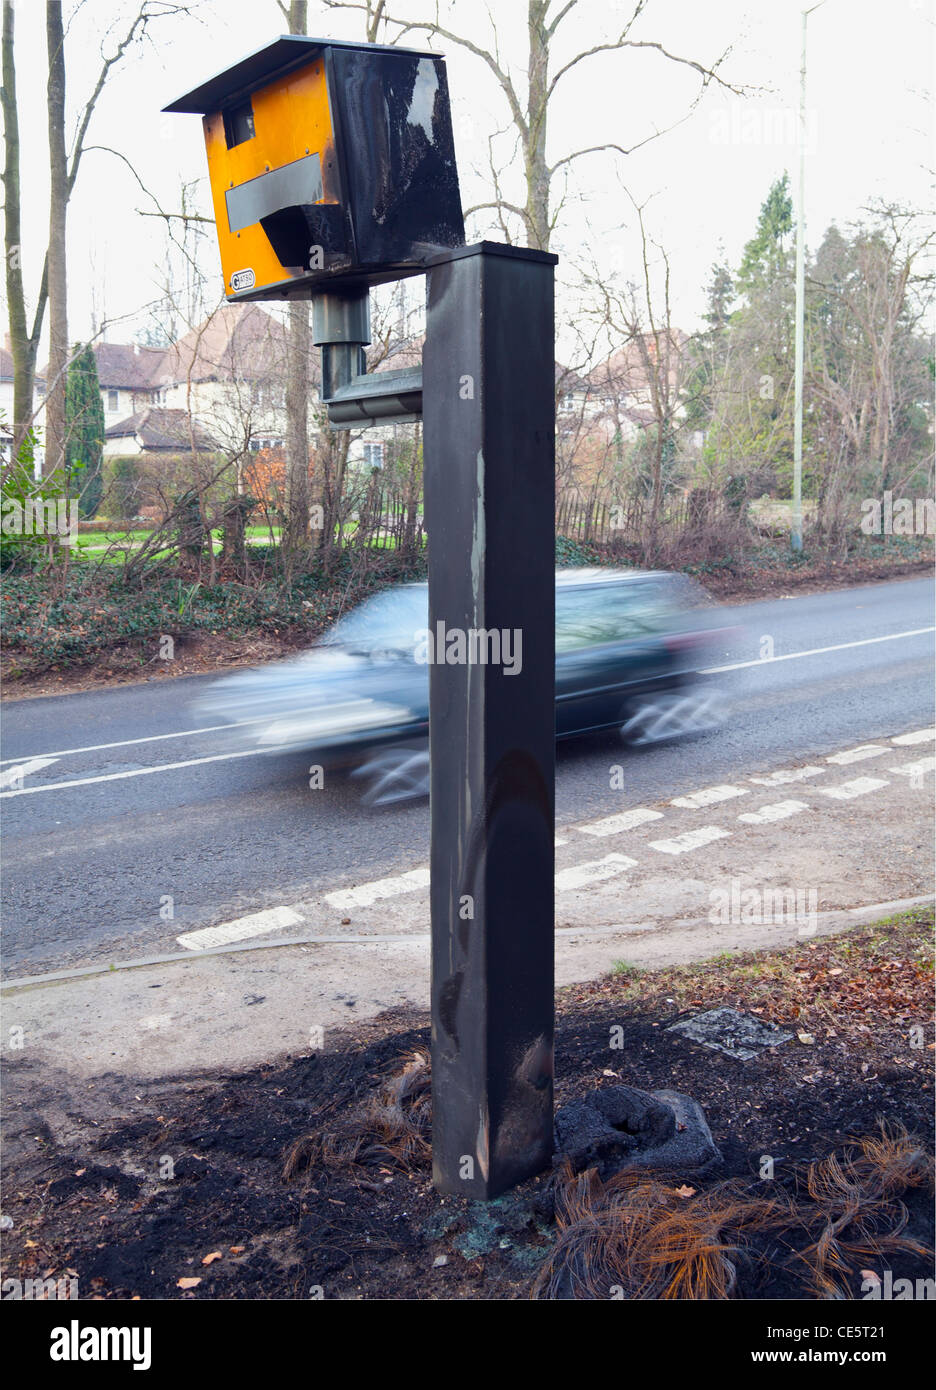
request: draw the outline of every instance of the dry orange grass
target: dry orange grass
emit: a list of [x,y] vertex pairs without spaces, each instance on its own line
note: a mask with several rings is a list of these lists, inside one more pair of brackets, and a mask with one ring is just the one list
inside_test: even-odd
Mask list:
[[[750,1237],[773,1232],[807,1298],[853,1299],[856,1273],[862,1263],[900,1251],[925,1256],[929,1248],[904,1233],[909,1214],[898,1197],[909,1189],[932,1181],[932,1164],[919,1145],[900,1127],[881,1127],[879,1134],[862,1139],[842,1157],[833,1154],[799,1172],[795,1198],[781,1188],[769,1197],[752,1197],[750,1185],[733,1180],[699,1192],[635,1170],[603,1182],[594,1169],[575,1175],[568,1166],[558,1174],[556,1197],[557,1240],[531,1291],[533,1299],[567,1298],[649,1300],[724,1300],[736,1296],[740,1264],[761,1260]],[[805,1233],[810,1244],[794,1253],[793,1241]]]
[[390,1164],[408,1171],[424,1165],[430,1157],[431,1093],[430,1061],[426,1054],[415,1052],[405,1061],[402,1070],[382,1082],[376,1091],[334,1128],[318,1130],[295,1142],[287,1156],[283,1176],[289,1180],[302,1170],[316,1166],[339,1168]]
[[900,1251],[925,1256],[931,1253],[925,1245],[903,1234],[908,1220],[907,1209],[899,1197],[912,1188],[933,1183],[933,1161],[902,1126],[881,1127],[878,1135],[863,1138],[840,1159],[834,1154],[807,1167],[803,1184],[811,1204],[804,1209],[804,1223],[816,1237],[798,1256],[806,1265],[806,1287],[818,1299],[839,1300],[853,1298],[850,1281],[859,1265]]
[[559,1237],[533,1288],[533,1298],[569,1297],[590,1299],[620,1297],[630,1300],[721,1300],[731,1298],[737,1285],[739,1263],[746,1258],[744,1234],[791,1224],[793,1206],[785,1195],[777,1199],[753,1199],[733,1182],[692,1195],[683,1195],[672,1183],[636,1170],[602,1181],[594,1169],[575,1175],[567,1168],[560,1174],[555,1207]]

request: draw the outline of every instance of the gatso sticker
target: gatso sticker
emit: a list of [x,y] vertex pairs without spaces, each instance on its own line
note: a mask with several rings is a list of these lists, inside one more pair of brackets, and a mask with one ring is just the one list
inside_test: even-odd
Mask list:
[[235,292],[254,287],[255,283],[255,274],[253,269],[248,268],[236,272],[232,274],[230,282],[231,288]]

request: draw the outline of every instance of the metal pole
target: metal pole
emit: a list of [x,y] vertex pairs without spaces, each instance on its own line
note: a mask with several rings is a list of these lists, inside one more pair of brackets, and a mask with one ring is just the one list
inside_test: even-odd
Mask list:
[[802,12],[802,23],[799,116],[799,155],[795,279],[794,421],[793,456],[793,490],[791,524],[791,547],[794,552],[802,551],[802,445],[803,423],[805,239],[805,178],[806,108],[807,18],[814,10],[821,7],[817,4]]
[[[554,255],[483,243],[446,253],[430,263],[424,368],[425,511],[429,547],[433,1155],[434,1185],[443,1192],[488,1199],[543,1169],[551,1160],[553,1123],[554,667]],[[484,648],[488,660],[471,659]]]
[[321,398],[327,401],[340,388],[348,385],[352,379],[366,371],[365,345],[370,343],[369,291],[366,286],[312,295],[312,342],[321,348],[322,381]]

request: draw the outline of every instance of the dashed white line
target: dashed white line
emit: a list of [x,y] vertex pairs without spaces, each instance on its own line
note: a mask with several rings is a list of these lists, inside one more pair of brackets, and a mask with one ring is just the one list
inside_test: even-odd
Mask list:
[[713,674],[772,664],[779,662],[808,657],[824,653],[859,647],[920,635],[936,631],[935,627],[931,626],[882,636],[776,656],[729,664],[713,668],[705,668],[699,674]]
[[849,750],[845,750],[829,756],[825,759],[829,763],[839,765],[845,765],[866,760],[884,755],[889,751],[886,746],[870,744],[859,746]]
[[559,872],[555,878],[555,891],[560,892],[581,888],[621,875],[629,868],[636,866],[637,861],[623,855],[611,853],[599,860],[586,862]]
[[762,776],[752,776],[747,779],[757,785],[770,786],[784,785],[813,778],[824,774],[828,769],[818,766],[810,765],[799,768],[777,770],[768,775]]
[[936,728],[928,728],[909,732],[891,738],[890,742],[897,746],[910,746],[933,741],[936,737]]
[[829,788],[816,788],[817,793],[832,798],[840,800],[848,800],[868,794],[890,785],[886,780],[872,777],[864,777]]
[[672,799],[671,804],[679,807],[692,809],[706,806],[750,794],[748,789],[726,784],[722,784],[707,788],[691,794]]
[[910,777],[921,777],[930,772],[936,770],[936,757],[929,757],[899,766],[891,767],[886,770],[897,773]]
[[648,842],[651,848],[663,853],[676,855],[684,853],[704,846],[722,838],[727,837],[732,833],[719,827],[700,827],[670,839]]
[[793,800],[789,800],[765,805],[759,811],[739,814],[738,821],[747,824],[764,824],[782,820],[810,809],[805,803]]
[[303,919],[289,907],[277,907],[251,914],[211,927],[180,935],[176,939],[185,949],[198,950],[253,938],[280,929],[300,925]]
[[578,832],[597,837],[607,837],[632,829],[647,822],[662,818],[663,813],[646,808],[634,808],[627,811],[588,823],[574,827]]
[[428,887],[430,882],[430,872],[428,868],[421,868],[401,874],[390,876],[351,888],[339,890],[325,895],[325,902],[336,908],[351,908],[371,905],[377,901]]

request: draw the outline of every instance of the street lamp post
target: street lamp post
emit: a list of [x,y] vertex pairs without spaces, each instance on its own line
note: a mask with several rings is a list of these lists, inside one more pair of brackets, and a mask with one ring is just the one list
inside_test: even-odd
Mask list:
[[807,27],[808,15],[820,7],[824,0],[802,12],[802,28],[799,107],[799,158],[795,274],[794,410],[793,467],[793,489],[791,527],[791,547],[794,552],[802,552],[802,455],[803,409],[805,280],[805,176]]

